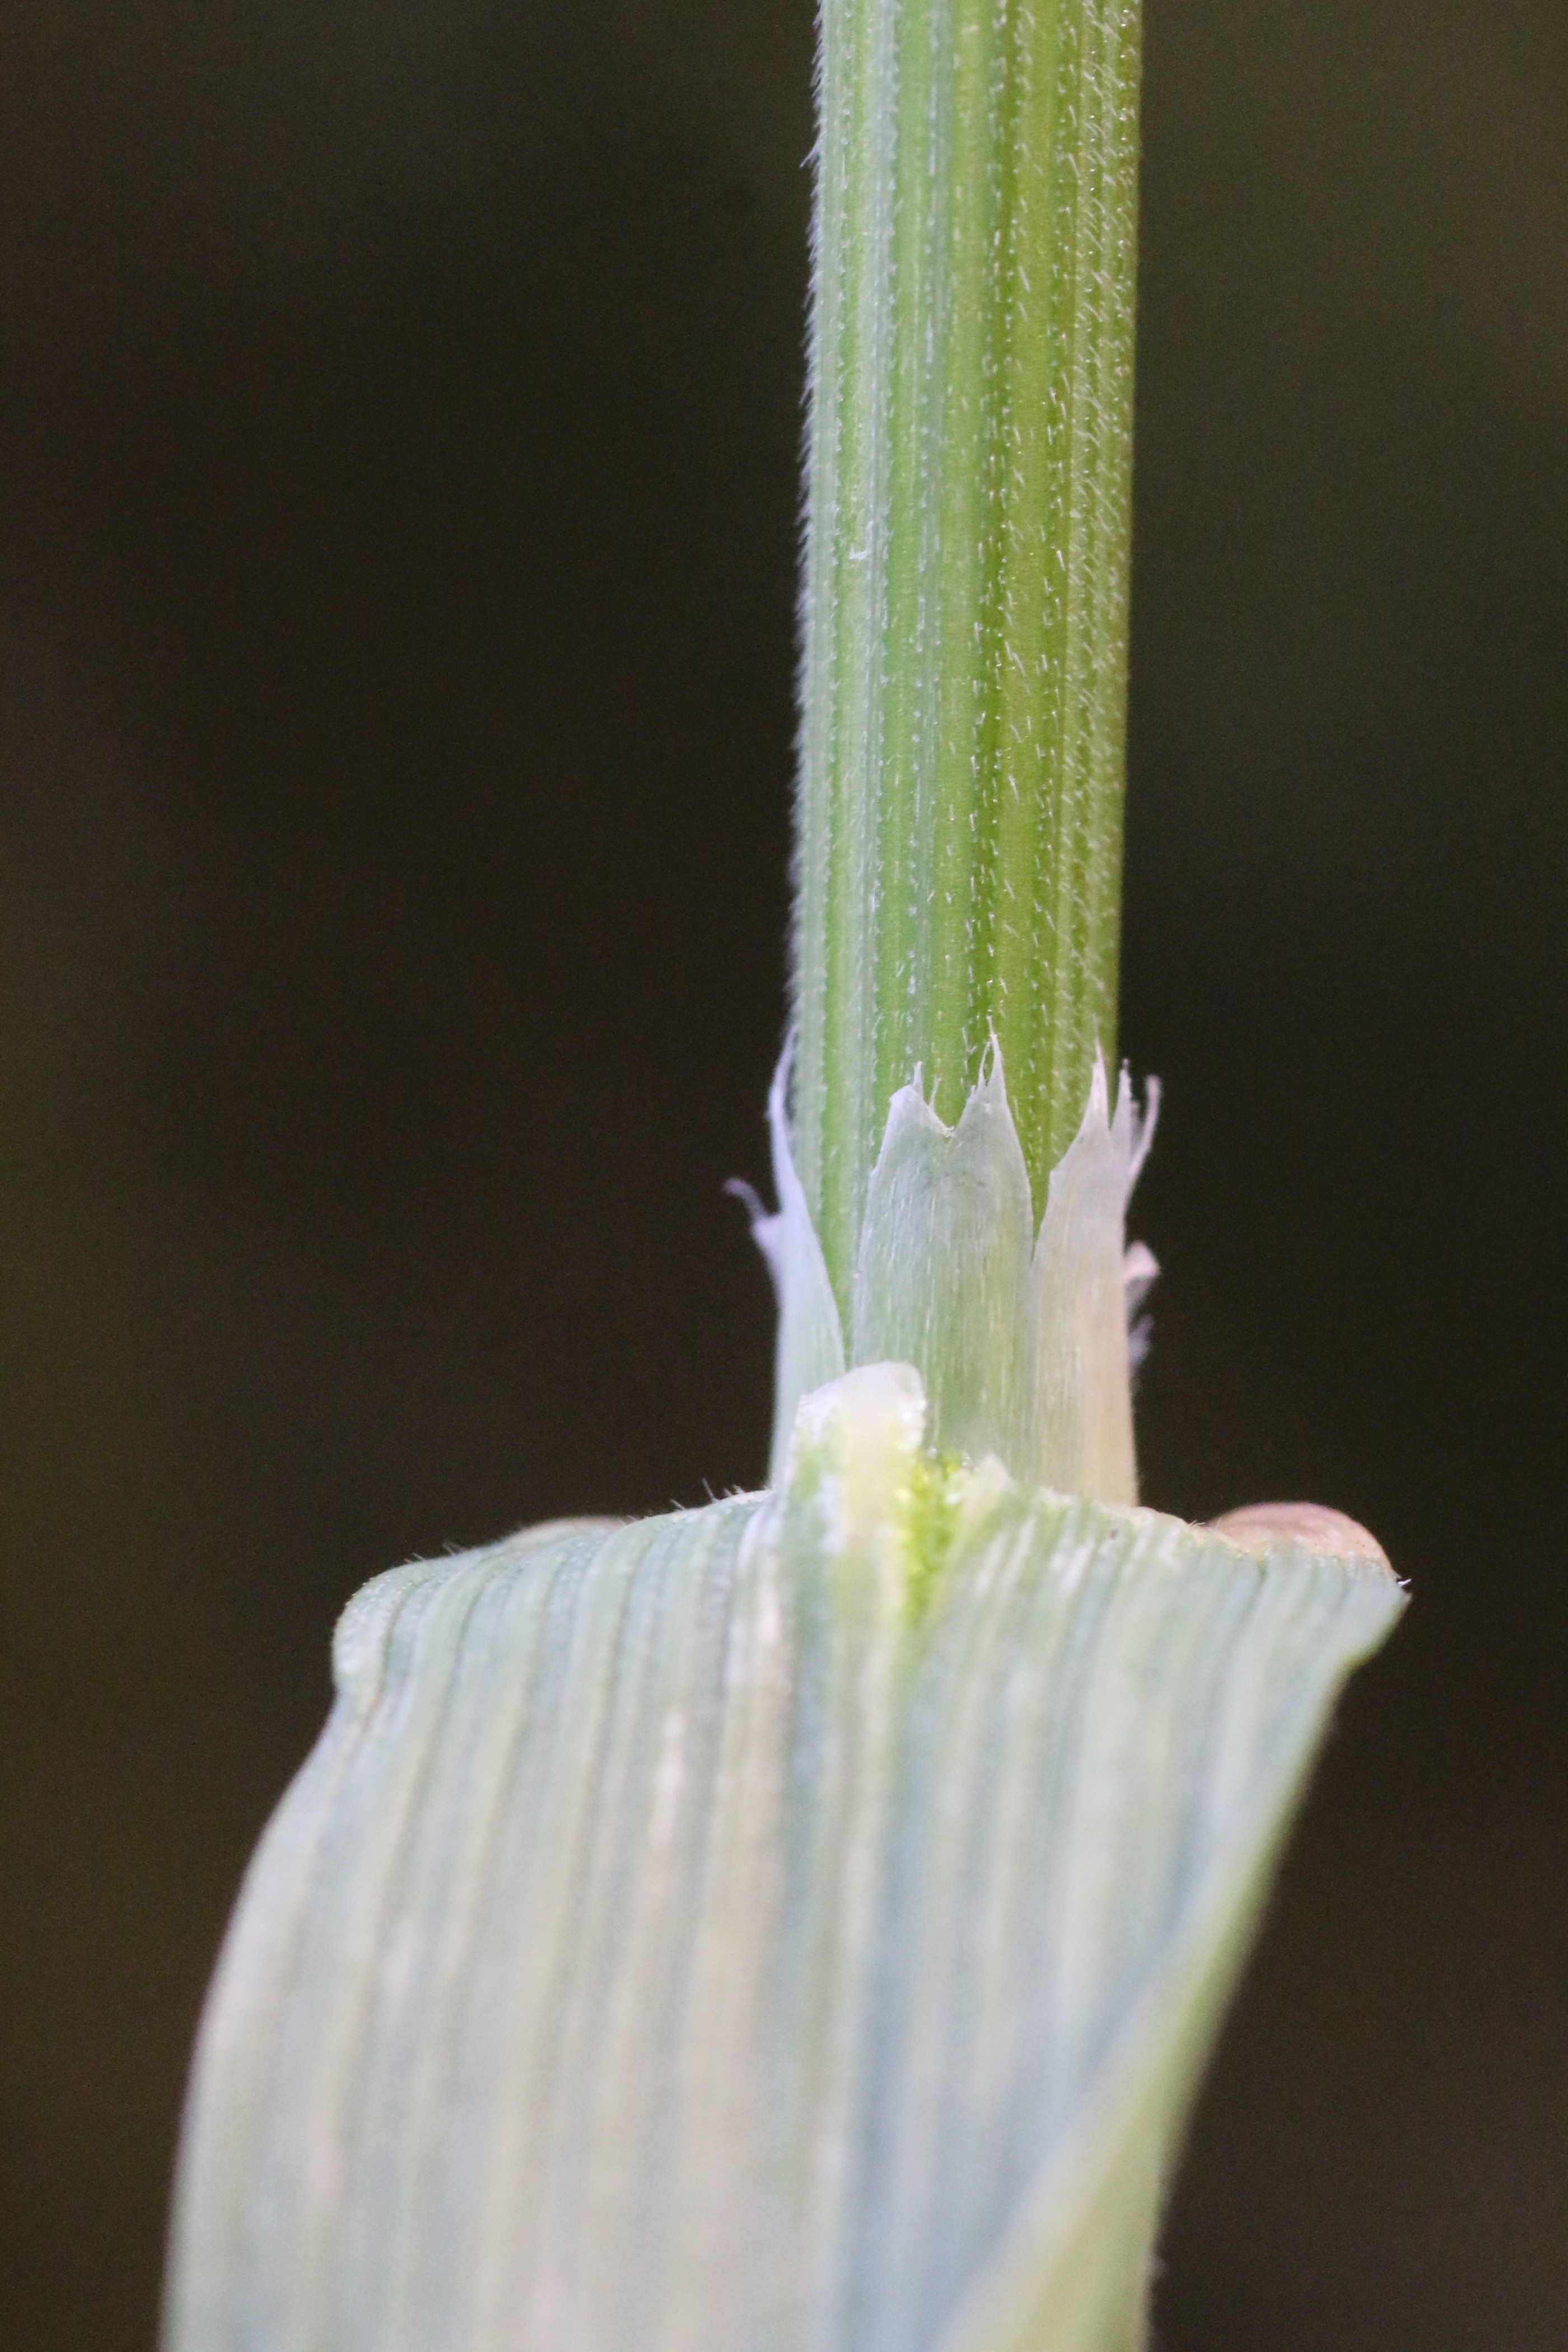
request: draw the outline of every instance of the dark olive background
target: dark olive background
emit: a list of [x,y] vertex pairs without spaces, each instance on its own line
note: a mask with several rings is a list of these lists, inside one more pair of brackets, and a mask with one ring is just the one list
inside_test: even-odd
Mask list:
[[[318,7],[14,0],[0,20],[0,1528],[5,1773],[0,1805],[0,2340],[22,2352],[149,2346],[177,2105],[200,1994],[247,1851],[322,1716],[331,1619],[368,1572],[557,1511],[655,1507],[759,1475],[768,1408],[771,1306],[724,1177],[763,1174],[762,1098],[782,1027],[811,21],[805,0],[327,0]],[[1369,1520],[1415,1588],[1407,1623],[1348,1699],[1200,2115],[1169,2232],[1158,2327],[1165,2352],[1544,2352],[1568,2342],[1568,1547],[1563,1542],[1568,490],[1568,17],[1555,0],[1150,0],[1124,1040],[1169,1101],[1137,1221],[1165,1265],[1142,1416],[1148,1495],[1184,1513],[1306,1494]]]

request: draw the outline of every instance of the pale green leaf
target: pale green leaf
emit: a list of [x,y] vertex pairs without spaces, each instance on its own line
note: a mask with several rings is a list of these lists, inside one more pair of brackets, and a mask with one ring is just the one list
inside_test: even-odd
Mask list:
[[167,2325],[173,2352],[1120,2352],[1138,2343],[1157,2205],[1194,2075],[1256,1910],[1267,1866],[1342,1678],[1386,1633],[1402,1599],[1384,1564],[1288,1548],[1265,1556],[1148,1511],[1074,1501],[925,1451],[921,1384],[907,1365],[864,1367],[802,1402],[783,1487],[618,1528],[565,1523],[377,1580],[339,1627],[333,1716],[252,1864],[203,2029],[182,2157]]

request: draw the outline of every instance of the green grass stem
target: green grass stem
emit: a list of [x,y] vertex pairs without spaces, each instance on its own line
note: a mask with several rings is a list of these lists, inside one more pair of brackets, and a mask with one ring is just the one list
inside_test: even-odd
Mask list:
[[1114,1054],[1124,739],[1140,33],[1138,0],[823,0],[814,246],[794,971],[795,1150],[840,1308],[847,1299],[865,1192],[891,1094],[919,1066],[943,1117],[955,1119],[994,1027],[1036,1200],[1082,1117],[1095,1047]]

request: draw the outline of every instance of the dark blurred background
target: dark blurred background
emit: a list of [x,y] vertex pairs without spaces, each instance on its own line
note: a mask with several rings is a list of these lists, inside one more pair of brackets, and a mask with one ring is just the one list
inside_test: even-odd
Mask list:
[[[323,1715],[332,1617],[369,1572],[551,1513],[653,1507],[760,1476],[769,1405],[771,1302],[724,1178],[764,1175],[762,1099],[782,1028],[811,28],[807,0],[401,0],[392,5],[15,0],[0,18],[0,2340],[22,2352],[148,2347],[182,2076],[202,1990],[247,1852]],[[1568,14],[1542,0],[1150,0],[1123,1048],[1169,1103],[1137,1218],[1164,1265],[1142,1425],[1149,1498],[1186,1513],[1309,1495],[1368,1520],[1415,1591],[1407,1623],[1349,1697],[1200,2116],[1169,2235],[1159,2319],[1164,2352],[1558,2352],[1568,2340],[1568,1766],[1563,1210],[1568,538]]]

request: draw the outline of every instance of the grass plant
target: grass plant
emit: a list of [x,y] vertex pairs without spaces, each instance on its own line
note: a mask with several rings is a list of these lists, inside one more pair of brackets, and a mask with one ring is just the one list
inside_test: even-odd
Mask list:
[[781,1305],[774,1444],[766,1489],[620,1528],[574,1520],[377,1579],[338,1627],[333,1714],[251,1865],[205,2015],[183,2144],[167,2305],[168,2352],[1131,2352],[1144,2341],[1154,2234],[1189,2103],[1335,1691],[1395,1621],[1403,1597],[1375,1545],[1330,1511],[1263,1511],[1198,1529],[1137,1506],[1128,1316],[1153,1270],[1124,1226],[1151,1124],[1113,1065],[1127,626],[1139,29],[1136,0],[823,0],[811,324],[793,1034],[770,1105],[778,1208],[756,1219]]

